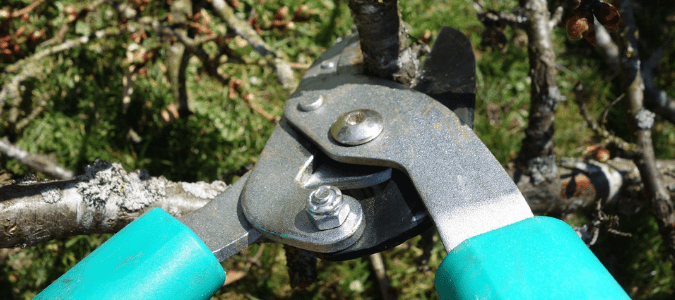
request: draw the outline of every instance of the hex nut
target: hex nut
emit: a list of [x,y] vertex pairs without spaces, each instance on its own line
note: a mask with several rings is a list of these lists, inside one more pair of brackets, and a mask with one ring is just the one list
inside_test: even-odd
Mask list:
[[350,209],[349,204],[343,202],[343,196],[338,188],[330,186],[321,186],[311,193],[308,200],[308,205],[306,210],[309,215],[312,222],[319,230],[325,230],[337,228],[343,224],[349,215]]

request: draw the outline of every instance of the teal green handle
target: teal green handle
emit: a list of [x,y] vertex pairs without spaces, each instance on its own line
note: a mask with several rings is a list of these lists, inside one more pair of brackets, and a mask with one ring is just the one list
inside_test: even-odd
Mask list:
[[569,225],[557,219],[546,217],[534,217],[468,239],[450,252],[443,261],[436,274],[435,285],[440,299],[588,299],[631,299],[621,287],[572,229]]
[[154,208],[128,225],[40,293],[35,299],[208,299],[225,281],[225,272],[215,257],[204,243],[187,227],[161,209]]

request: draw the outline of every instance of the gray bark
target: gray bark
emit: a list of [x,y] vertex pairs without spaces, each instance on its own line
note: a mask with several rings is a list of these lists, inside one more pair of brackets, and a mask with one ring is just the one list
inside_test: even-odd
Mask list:
[[658,169],[654,153],[651,130],[654,120],[654,114],[644,109],[644,84],[641,74],[638,47],[638,32],[636,27],[632,9],[632,0],[622,0],[620,4],[621,14],[625,27],[622,33],[626,43],[622,53],[624,90],[627,98],[627,103],[635,141],[642,151],[634,160],[640,173],[644,186],[644,196],[651,204],[652,210],[662,236],[665,247],[669,254],[669,258],[675,269],[675,209],[673,203],[664,183],[662,176]]
[[378,77],[394,80],[409,87],[416,76],[419,68],[416,56],[407,45],[407,29],[400,16],[397,0],[350,0],[349,5],[359,36],[360,44],[364,59],[365,72]]
[[208,184],[201,182],[195,183],[171,182],[162,177],[151,177],[144,171],[128,173],[118,164],[104,161],[97,161],[85,169],[85,174],[72,180],[41,183],[23,182],[0,187],[0,238],[0,248],[27,247],[48,240],[83,234],[104,233],[115,233],[149,209],[159,207],[176,217],[186,214],[203,206],[225,190],[226,183],[218,181]]
[[554,151],[555,143],[553,139],[555,110],[558,103],[564,99],[556,83],[557,69],[551,36],[551,31],[547,1],[543,0],[529,0],[524,3],[530,21],[527,31],[529,44],[528,49],[530,67],[531,89],[531,104],[528,125],[522,147],[516,160],[516,164],[522,171],[531,176],[534,185],[557,178],[557,171]]

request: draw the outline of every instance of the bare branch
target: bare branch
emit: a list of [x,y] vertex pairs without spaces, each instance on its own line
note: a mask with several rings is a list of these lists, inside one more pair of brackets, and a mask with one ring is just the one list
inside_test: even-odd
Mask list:
[[606,63],[610,68],[613,73],[618,73],[620,65],[619,56],[619,47],[615,44],[610,35],[608,31],[595,18],[594,22],[596,45],[599,51],[603,57]]
[[547,1],[543,0],[527,0],[524,6],[528,13],[530,21],[528,28],[528,51],[530,64],[531,90],[531,101],[529,121],[522,147],[516,160],[517,166],[527,174],[530,174],[535,185],[557,177],[554,149],[555,143],[553,139],[555,111],[557,104],[565,98],[560,92],[556,82],[556,78],[558,73],[549,24],[549,15]]
[[575,89],[574,89],[578,106],[583,117],[593,132],[604,139],[603,144],[612,144],[626,152],[628,157],[634,157],[640,154],[640,151],[635,144],[629,143],[620,138],[615,136],[607,131],[603,126],[601,126],[591,118],[589,114],[585,103],[583,99],[583,95],[584,89],[580,82],[576,84]]
[[80,37],[80,38],[68,40],[59,45],[48,48],[34,54],[7,67],[5,71],[9,73],[14,73],[20,70],[22,72],[13,77],[11,82],[7,83],[0,92],[0,107],[2,107],[7,99],[17,99],[19,96],[19,87],[22,82],[37,75],[42,73],[43,68],[39,62],[42,58],[83,45],[94,39],[112,35],[117,35],[121,31],[116,27],[109,28],[96,31],[93,35]]
[[118,164],[104,161],[97,161],[85,168],[85,175],[79,176],[74,180],[27,185],[17,184],[0,187],[0,202],[3,206],[0,210],[0,219],[5,230],[0,231],[0,247],[4,248],[32,246],[43,241],[82,234],[105,233],[115,233],[146,211],[154,207],[159,207],[176,217],[186,214],[203,206],[226,189],[226,183],[219,181],[209,184],[202,182],[193,183],[171,182],[162,177],[151,177],[144,171],[128,173]]
[[23,8],[12,12],[11,15],[13,17],[18,17],[23,15],[24,14],[31,12],[34,8],[46,0],[37,0]]
[[49,157],[43,155],[30,153],[10,143],[7,138],[2,138],[0,141],[0,152],[8,157],[16,160],[22,164],[52,177],[64,180],[70,179],[74,176],[73,172],[60,166]]
[[562,6],[558,6],[555,11],[553,15],[551,17],[548,24],[549,28],[551,31],[561,22],[563,17],[564,9]]
[[[174,97],[178,102],[178,110],[180,118],[187,118],[191,113],[188,103],[187,84],[187,79],[186,74],[191,52],[192,53],[199,56],[203,60],[205,56],[208,61],[208,54],[201,48],[201,44],[196,43],[189,38],[186,24],[188,17],[192,12],[192,8],[191,1],[185,0],[172,1],[171,8],[171,14],[173,17],[175,30],[172,30],[173,35],[180,38],[182,43],[173,43],[166,48],[166,59],[168,67],[167,76],[169,80]],[[188,47],[193,51],[185,51]],[[167,26],[166,30],[171,30]],[[206,68],[210,67],[207,63]]]
[[[233,9],[226,4],[224,0],[212,0],[211,4],[216,13],[225,21],[227,25],[235,31],[237,35],[238,35],[245,39],[253,48],[256,51],[266,58],[271,65],[275,66],[278,78],[283,87],[287,89],[292,89],[297,86],[297,82],[290,67],[287,62],[274,52],[270,48],[262,39],[258,34],[247,22],[236,17]],[[271,59],[266,57],[271,56]]]
[[[116,27],[111,27],[99,30],[91,35],[68,40],[59,45],[48,48],[38,52],[5,68],[5,71],[9,73],[16,73],[21,67],[29,62],[35,62],[47,56],[68,50],[73,48],[78,47],[91,41],[91,40],[98,39],[108,36],[121,34],[121,31]],[[1,98],[0,103],[2,103]]]
[[359,36],[360,45],[363,55],[363,59],[366,72],[382,78],[392,79],[409,87],[419,71],[418,60],[407,44],[407,38],[408,32],[405,24],[401,19],[397,0],[350,0],[349,5]]
[[654,114],[643,108],[644,86],[640,72],[640,64],[638,52],[638,32],[636,27],[632,9],[632,0],[621,0],[620,5],[621,13],[625,26],[623,33],[626,44],[623,54],[624,88],[629,104],[629,113],[634,130],[635,141],[642,151],[641,155],[634,159],[644,184],[644,195],[651,201],[652,210],[660,230],[665,247],[669,254],[669,258],[675,269],[675,209],[669,194],[666,189],[661,175],[656,164],[651,133],[651,128],[654,122]]
[[642,62],[641,74],[644,84],[648,102],[646,103],[648,107],[654,108],[654,111],[675,125],[675,100],[663,90],[657,87],[654,81],[653,72],[663,54],[665,48],[673,41],[673,37],[669,37],[663,45],[654,51],[654,52],[648,60]]
[[378,252],[370,255],[369,258],[377,279],[379,291],[381,296],[383,300],[389,300],[396,299],[396,295],[395,291],[392,287],[388,278],[386,274],[386,269],[382,258],[382,254]]
[[601,124],[605,124],[606,122],[607,117],[612,106],[613,107],[615,105],[625,97],[625,93],[622,93],[622,94],[610,103],[607,107],[603,113],[600,123]]

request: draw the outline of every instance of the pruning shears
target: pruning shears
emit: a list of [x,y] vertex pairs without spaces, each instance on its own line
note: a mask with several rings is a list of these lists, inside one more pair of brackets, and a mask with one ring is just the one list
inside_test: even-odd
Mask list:
[[448,253],[436,274],[435,285],[441,299],[629,299],[626,293],[570,227],[562,221],[547,217],[535,217],[521,193],[500,164],[472,130],[475,81],[475,62],[470,42],[459,31],[443,27],[413,89],[393,82],[363,75],[362,58],[357,36],[346,38],[325,52],[306,73],[298,89],[287,101],[284,113],[254,168],[206,206],[177,220],[157,207],[131,223],[38,295],[36,299],[104,299],[129,298],[152,299],[206,299],[224,284],[225,273],[219,263],[262,238],[308,250],[325,259],[342,261],[391,248],[435,225]]

